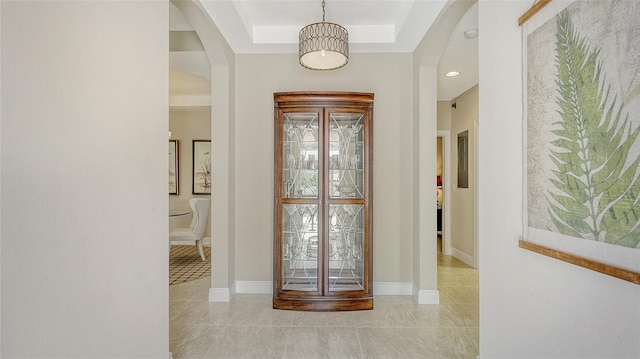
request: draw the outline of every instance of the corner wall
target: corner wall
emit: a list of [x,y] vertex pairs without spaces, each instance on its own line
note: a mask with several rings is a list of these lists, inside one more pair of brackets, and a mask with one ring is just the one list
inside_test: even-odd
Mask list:
[[480,359],[544,358],[640,358],[640,286],[518,248],[518,240],[522,233],[522,39],[517,20],[531,5],[531,1],[481,1],[479,3],[479,22],[481,33],[479,40],[480,88],[479,166],[480,198],[479,204],[480,286]]
[[1,40],[1,99],[2,105],[0,202],[1,216],[2,352],[2,358],[165,358],[169,354],[168,306],[167,186],[168,76],[168,6],[166,2],[36,2],[2,1]]
[[[1,327],[2,319],[2,259],[2,232],[0,229],[0,355],[2,352],[2,325]],[[1,154],[0,156],[0,204],[1,204],[2,194],[1,177],[2,179],[2,165]],[[2,137],[1,135],[2,131],[1,120],[4,116],[0,115],[0,149],[2,146]],[[2,7],[0,4],[0,37],[1,39],[2,20]],[[0,90],[2,87],[2,61],[0,61]],[[0,114],[3,114],[2,109],[2,101],[0,97]],[[1,205],[0,206],[0,225],[2,222],[2,214]],[[0,60],[2,57],[2,47],[0,44]]]
[[[474,123],[478,122],[478,84],[451,101],[450,106],[451,132],[451,145],[450,149],[451,159],[451,199],[450,203],[452,212],[451,219],[451,245],[452,255],[469,265],[475,267],[475,261],[476,255],[474,247],[474,233],[476,218],[476,212],[474,198],[476,191],[476,162],[477,158],[476,149],[476,142],[477,136]],[[468,130],[468,188],[458,188],[457,183],[458,153],[458,134]],[[452,102],[456,104],[455,108],[451,107]]]
[[413,77],[414,116],[412,125],[413,133],[413,158],[414,162],[413,183],[414,206],[412,210],[413,222],[413,253],[414,269],[413,284],[417,289],[419,304],[439,304],[439,294],[437,290],[437,245],[436,234],[436,194],[433,190],[436,184],[435,167],[432,160],[436,157],[436,143],[438,114],[437,87],[437,65],[453,29],[459,20],[476,1],[449,0],[443,5],[443,9],[438,13],[432,25],[413,53],[414,62]]

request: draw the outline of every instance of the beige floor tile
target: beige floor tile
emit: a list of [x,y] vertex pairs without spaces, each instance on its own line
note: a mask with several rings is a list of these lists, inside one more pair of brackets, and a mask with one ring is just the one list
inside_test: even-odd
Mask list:
[[170,328],[170,350],[173,355],[173,359],[191,359],[202,358],[211,345],[211,341],[214,334],[211,326],[205,325],[172,325]]
[[354,328],[356,325],[354,319],[356,313],[347,311],[335,312],[317,312],[293,311],[294,314],[292,324],[293,327],[349,327]]
[[302,328],[292,328],[289,334],[284,358],[300,359],[305,358],[313,359],[330,358],[361,358],[361,349],[356,328],[316,327],[306,327]]
[[414,316],[416,316],[419,327],[434,328],[446,328],[465,327],[466,323],[460,312],[451,304],[442,304],[438,305],[422,305],[414,307]]
[[286,327],[244,326],[233,326],[229,327],[212,327],[212,333],[208,350],[204,354],[203,358],[231,358],[235,359],[246,358],[256,358],[263,359],[284,357],[287,338],[290,329]]
[[436,329],[432,329],[434,332],[434,342],[436,343],[437,351],[441,358],[475,358],[478,353],[478,340],[477,330],[456,328],[440,328]]
[[418,320],[414,314],[413,308],[415,308],[416,304],[376,304],[373,310],[353,312],[354,325],[358,327],[392,327],[396,328],[417,327],[418,325]]
[[228,303],[215,303],[195,301],[187,301],[185,304],[177,308],[175,312],[170,313],[170,323],[174,323],[180,325],[197,324],[223,326],[231,323],[235,323],[234,317],[237,313],[232,304]]
[[470,303],[452,304],[453,309],[457,312],[457,316],[459,316],[464,322],[464,327],[471,328],[479,328],[479,305],[476,301],[476,303]]
[[446,294],[445,301],[441,301],[441,303],[479,303],[479,291],[477,287],[450,287],[446,286],[444,287],[440,287],[441,298],[442,300],[442,293]]
[[438,358],[440,356],[434,343],[435,336],[428,329],[416,328],[358,328],[358,333],[364,358]]
[[381,295],[379,296],[374,296],[374,307],[379,304],[414,304],[416,299],[410,295]]
[[233,312],[229,322],[225,325],[246,326],[291,326],[294,315],[294,311],[274,310],[269,302],[261,301],[236,301],[232,303]]
[[438,284],[441,305],[418,305],[413,296],[374,296],[374,310],[347,312],[308,312],[277,310],[272,309],[272,294],[236,294],[229,303],[208,303],[210,278],[204,278],[196,281],[170,286],[170,347],[175,359],[220,358],[451,358],[473,359],[478,355],[479,297],[478,272],[455,258],[439,255]]
[[236,294],[233,299],[237,302],[256,302],[265,303],[272,307],[272,302],[273,296],[270,294]]
[[206,286],[196,285],[178,284],[180,285],[173,285],[169,287],[169,301],[183,301],[187,300],[194,301],[208,301],[209,287]]

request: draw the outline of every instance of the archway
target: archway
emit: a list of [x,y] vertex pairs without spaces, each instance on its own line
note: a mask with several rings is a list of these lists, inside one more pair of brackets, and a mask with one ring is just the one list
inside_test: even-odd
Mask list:
[[234,179],[235,173],[233,159],[234,108],[233,87],[233,69],[234,55],[215,25],[206,13],[199,2],[181,1],[176,1],[172,3],[179,8],[195,30],[202,43],[211,66],[211,128],[212,150],[211,227],[211,237],[212,267],[215,263],[215,272],[212,268],[211,287],[209,294],[209,301],[229,301],[232,294],[230,290],[235,280],[234,275],[234,227],[235,223],[234,212]]
[[414,238],[413,242],[414,252],[414,293],[420,304],[439,304],[439,293],[437,289],[437,245],[433,239],[436,232],[436,209],[433,205],[436,201],[435,185],[436,171],[433,161],[436,157],[437,119],[437,90],[438,76],[437,71],[438,63],[452,32],[459,20],[475,2],[460,0],[451,0],[446,5],[417,48],[414,53],[414,104],[414,170],[413,176],[414,184]]

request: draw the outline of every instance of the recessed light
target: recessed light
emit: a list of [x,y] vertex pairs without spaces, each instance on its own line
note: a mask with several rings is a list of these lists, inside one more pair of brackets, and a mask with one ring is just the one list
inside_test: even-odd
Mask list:
[[468,39],[472,39],[477,37],[478,35],[478,29],[476,28],[472,28],[474,29],[469,29],[463,32],[465,38]]
[[445,73],[445,76],[448,77],[454,77],[459,75],[460,73],[457,71],[452,71]]

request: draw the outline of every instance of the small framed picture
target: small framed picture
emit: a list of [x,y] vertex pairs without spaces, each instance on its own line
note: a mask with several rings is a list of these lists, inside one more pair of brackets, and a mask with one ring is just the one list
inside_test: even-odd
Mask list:
[[169,140],[169,161],[168,159],[169,167],[169,195],[179,195],[179,144],[178,140]]
[[468,131],[465,131],[458,134],[458,154],[457,187],[460,188],[468,188],[468,161],[469,151],[468,135]]
[[192,194],[211,194],[211,140],[193,140],[193,169]]

